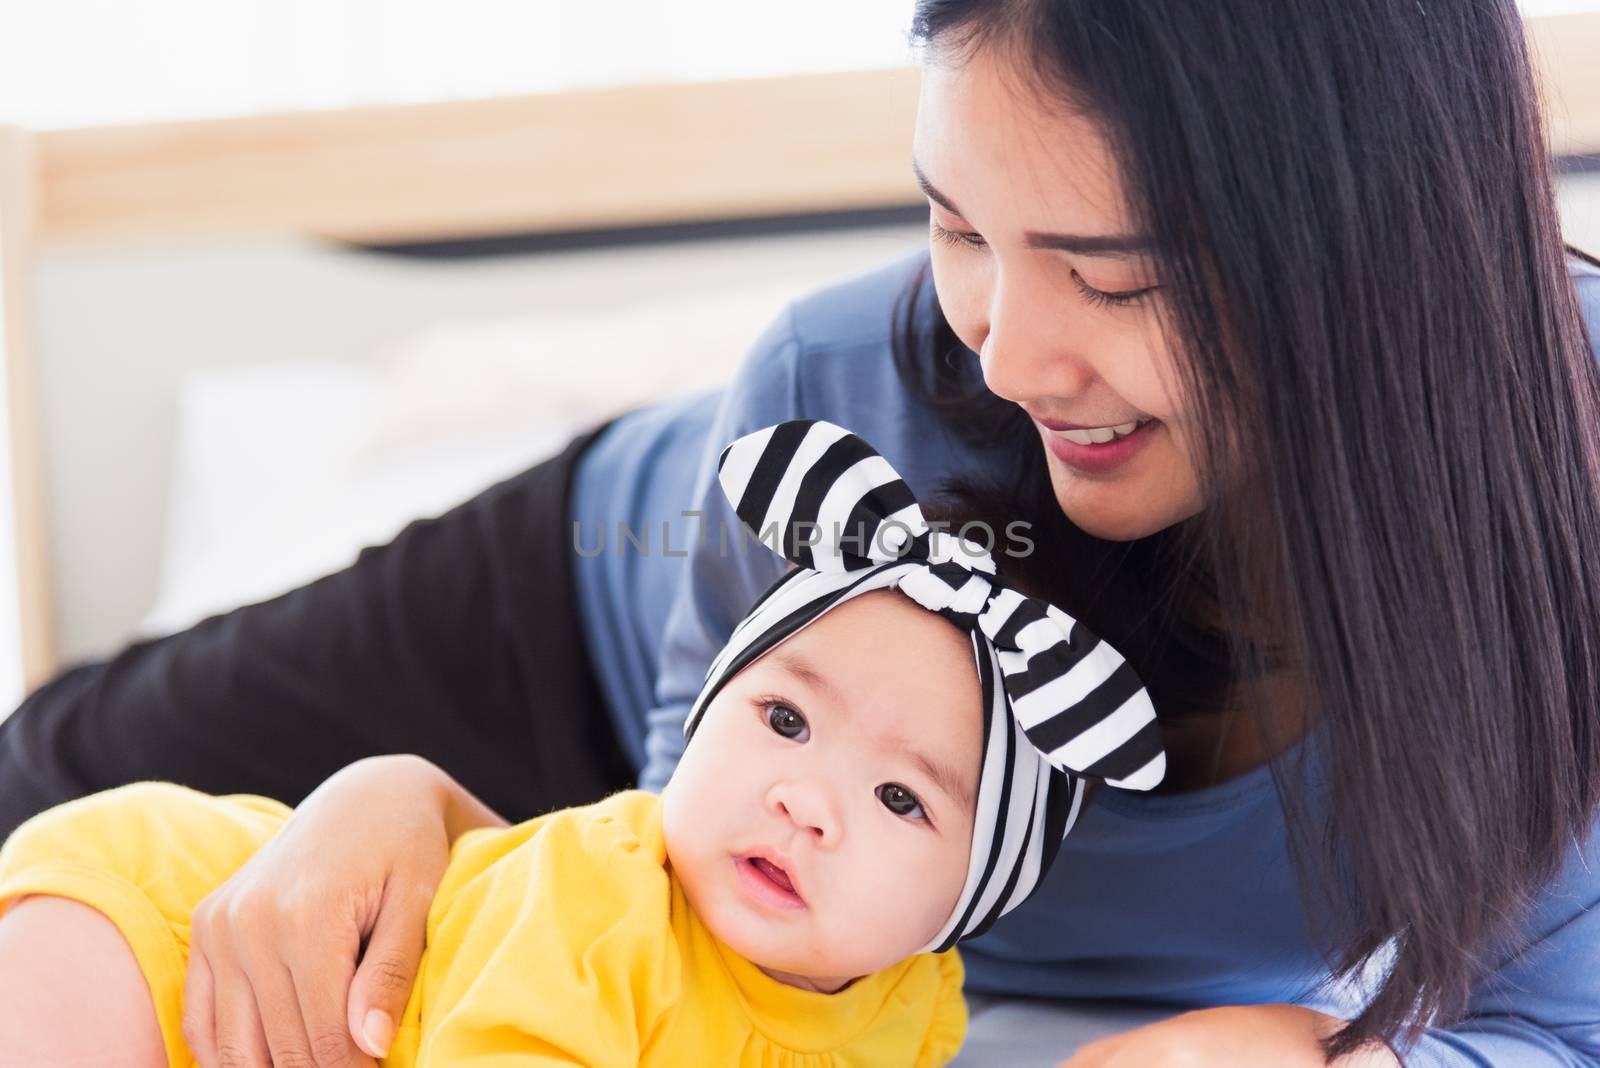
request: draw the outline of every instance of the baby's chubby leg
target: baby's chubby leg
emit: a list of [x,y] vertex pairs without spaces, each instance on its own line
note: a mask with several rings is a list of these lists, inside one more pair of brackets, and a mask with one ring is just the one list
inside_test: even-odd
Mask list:
[[129,1068],[166,1068],[168,1061],[148,985],[127,942],[108,918],[89,906],[59,897],[35,896],[19,899],[0,919],[0,1068],[87,1068],[92,1065],[125,1065]]
[[189,933],[195,908],[280,828],[291,811],[275,801],[244,796],[212,797],[173,784],[143,782],[92,795],[43,812],[22,825],[0,847],[0,977],[0,1067],[148,1065],[194,1068],[182,1030]]

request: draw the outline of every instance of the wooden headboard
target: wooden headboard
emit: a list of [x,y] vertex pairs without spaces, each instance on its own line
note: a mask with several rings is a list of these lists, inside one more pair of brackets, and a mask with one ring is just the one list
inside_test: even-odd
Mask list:
[[[0,349],[5,375],[9,470],[0,469],[0,493],[11,503],[11,542],[0,535],[0,570],[14,576],[16,613],[23,679],[30,689],[57,669],[33,345],[31,276],[37,251],[57,246],[275,234],[375,243],[602,229],[898,207],[922,202],[908,169],[917,80],[914,67],[859,72],[586,91],[492,100],[59,131],[0,128]],[[1600,153],[1600,39],[1600,13],[1530,18],[1547,102],[1553,151],[1562,156]]]

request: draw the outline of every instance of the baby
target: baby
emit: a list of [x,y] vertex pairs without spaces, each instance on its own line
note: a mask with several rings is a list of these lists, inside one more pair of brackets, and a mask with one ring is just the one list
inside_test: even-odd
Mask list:
[[[986,552],[928,527],[907,487],[865,442],[828,423],[792,422],[739,439],[724,454],[719,477],[741,519],[756,532],[777,529],[793,568],[757,604],[712,665],[685,728],[690,744],[660,798],[635,790],[508,828],[475,830],[459,838],[428,917],[426,955],[385,1065],[500,1063],[610,1065],[941,1065],[956,1055],[966,1029],[957,941],[981,933],[1035,889],[1079,811],[1089,778],[1147,790],[1165,769],[1151,705],[1122,658],[1061,612],[1003,587]],[[167,784],[138,784],[63,805],[24,824],[0,851],[0,904],[39,894],[76,900],[107,915],[133,951],[147,985],[126,991],[130,1002],[153,1003],[163,1048],[143,1064],[193,1065],[180,1031],[189,916],[196,905],[280,827],[290,811],[262,798],[213,798]],[[82,1029],[86,1005],[37,1018],[36,1058],[54,1049],[49,1036]],[[0,958],[0,969],[29,969],[45,962]],[[0,1065],[25,1052],[0,1049]]]

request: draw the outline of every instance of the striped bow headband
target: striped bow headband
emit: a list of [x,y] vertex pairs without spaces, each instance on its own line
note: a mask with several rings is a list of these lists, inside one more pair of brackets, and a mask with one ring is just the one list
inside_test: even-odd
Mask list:
[[1160,783],[1166,766],[1153,706],[1139,679],[1120,654],[1059,609],[1010,589],[997,578],[993,556],[973,543],[928,525],[910,489],[884,458],[862,439],[829,422],[789,421],[745,436],[724,449],[719,464],[719,482],[742,523],[796,566],[763,595],[715,659],[684,727],[690,738],[712,700],[730,678],[833,607],[871,590],[893,588],[970,634],[984,700],[983,754],[967,878],[950,919],[923,951],[941,951],[985,931],[1036,889],[1076,820],[1091,778],[1125,789],[1148,790]]

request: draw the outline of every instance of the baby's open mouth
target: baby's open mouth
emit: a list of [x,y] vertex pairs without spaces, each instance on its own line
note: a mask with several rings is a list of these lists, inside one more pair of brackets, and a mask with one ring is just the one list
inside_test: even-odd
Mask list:
[[762,858],[753,857],[750,862],[765,876],[784,890],[790,893],[795,893],[792,883],[783,869]]
[[737,858],[737,865],[747,889],[755,898],[769,906],[787,910],[807,907],[805,901],[795,887],[793,880],[782,866],[766,857],[749,855]]

